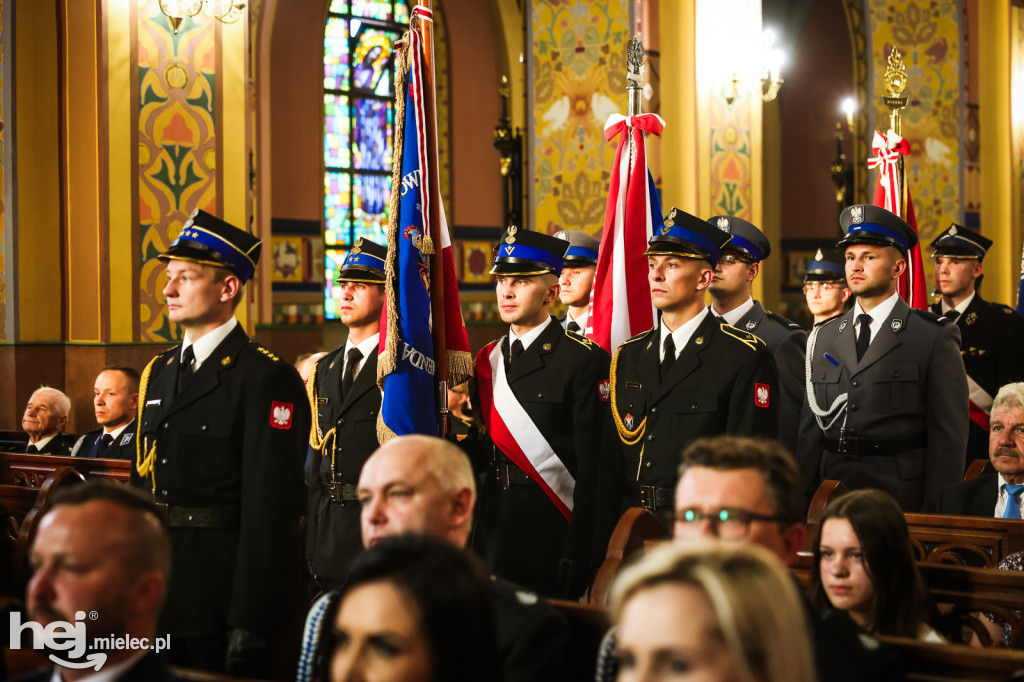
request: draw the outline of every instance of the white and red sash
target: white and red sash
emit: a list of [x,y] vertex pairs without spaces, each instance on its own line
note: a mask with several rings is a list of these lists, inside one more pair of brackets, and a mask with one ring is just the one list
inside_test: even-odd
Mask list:
[[493,443],[518,467],[539,485],[566,520],[571,520],[575,482],[571,474],[516,398],[506,379],[503,354],[499,342],[492,342],[477,355],[476,369],[483,419]]
[[969,415],[971,420],[980,427],[988,431],[990,426],[990,419],[989,415],[993,402],[993,397],[986,392],[979,384],[968,375],[967,379],[969,391]]

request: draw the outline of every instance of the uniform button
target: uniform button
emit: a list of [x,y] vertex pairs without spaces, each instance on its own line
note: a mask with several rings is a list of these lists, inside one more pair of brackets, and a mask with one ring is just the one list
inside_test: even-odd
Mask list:
[[165,430],[169,428],[169,424],[164,422],[163,427]]
[[167,458],[163,458],[160,460],[160,464],[163,465],[167,465],[168,463],[168,462]]
[[852,411],[856,411],[858,410],[858,406],[855,404],[851,404],[850,406],[850,410]]
[[537,398],[543,398],[543,394],[542,393],[538,393],[537,396]]
[[859,387],[860,383],[859,380],[853,380],[851,383],[852,387],[857,388],[855,387]]
[[201,427],[200,427],[202,431],[206,431],[207,429],[207,425],[203,424],[205,425],[201,425]]
[[659,410],[659,408],[655,406],[651,408],[651,412],[652,414],[656,414]]
[[649,441],[653,441],[655,438],[655,434],[650,434],[647,436],[647,440]]
[[339,418],[337,421],[337,425],[339,426],[343,426],[345,422],[346,421],[342,418]]
[[168,494],[168,491],[166,490],[160,490],[159,493],[160,496],[166,498]]
[[698,409],[697,408],[697,404],[696,403],[692,403],[689,409],[694,410]]
[[646,468],[650,468],[653,466],[653,462],[649,461],[645,463]]

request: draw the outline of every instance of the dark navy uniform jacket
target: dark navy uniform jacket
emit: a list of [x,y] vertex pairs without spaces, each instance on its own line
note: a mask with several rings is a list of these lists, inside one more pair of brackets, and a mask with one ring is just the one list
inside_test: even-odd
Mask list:
[[[119,459],[134,460],[136,456],[136,445],[135,441],[136,421],[133,419],[103,453],[102,457],[108,459]],[[79,438],[71,452],[71,456],[88,457],[92,458],[99,457],[100,443],[104,431],[103,427],[89,432]]]

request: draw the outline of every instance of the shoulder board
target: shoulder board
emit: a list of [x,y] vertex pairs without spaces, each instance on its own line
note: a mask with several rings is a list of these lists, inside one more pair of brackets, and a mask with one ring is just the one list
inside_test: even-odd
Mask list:
[[261,345],[257,341],[250,339],[249,345],[254,350],[267,357],[274,362],[281,362],[280,358],[275,354]]
[[724,322],[720,324],[720,330],[726,334],[738,340],[755,351],[759,346],[765,347],[765,343],[758,337],[748,332],[736,328]]
[[820,326],[829,324],[833,322],[844,315],[846,312],[840,312],[835,315],[820,322],[815,324],[814,326]]
[[997,304],[1000,308],[1004,314],[1013,314],[1017,312],[1009,306],[1005,304]]
[[631,343],[641,340],[645,338],[653,332],[657,331],[657,327],[653,327],[653,328],[643,332],[623,342],[622,346]]
[[792,321],[780,315],[770,311],[766,311],[766,315],[773,320],[791,329],[800,329],[799,325]]
[[590,339],[573,331],[565,330],[565,335],[570,339],[580,344],[589,349],[593,348],[596,345]]
[[952,324],[951,320],[943,316],[934,313],[928,310],[911,309],[912,312],[929,321],[940,324]]

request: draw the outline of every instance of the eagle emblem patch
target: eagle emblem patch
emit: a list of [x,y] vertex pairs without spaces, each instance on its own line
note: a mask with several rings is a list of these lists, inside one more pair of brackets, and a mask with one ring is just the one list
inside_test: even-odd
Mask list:
[[720,217],[717,221],[717,225],[718,229],[728,233],[730,232],[730,228],[729,219],[726,217]]
[[765,408],[769,407],[769,401],[770,393],[768,384],[757,383],[755,385],[755,405],[758,407]]
[[598,391],[600,400],[604,402],[608,402],[610,395],[610,383],[608,379],[599,381],[598,386]]
[[864,221],[863,208],[862,206],[853,206],[850,208],[851,224],[859,224]]
[[274,428],[286,430],[291,428],[294,408],[293,404],[289,403],[274,401],[271,407],[270,425]]

